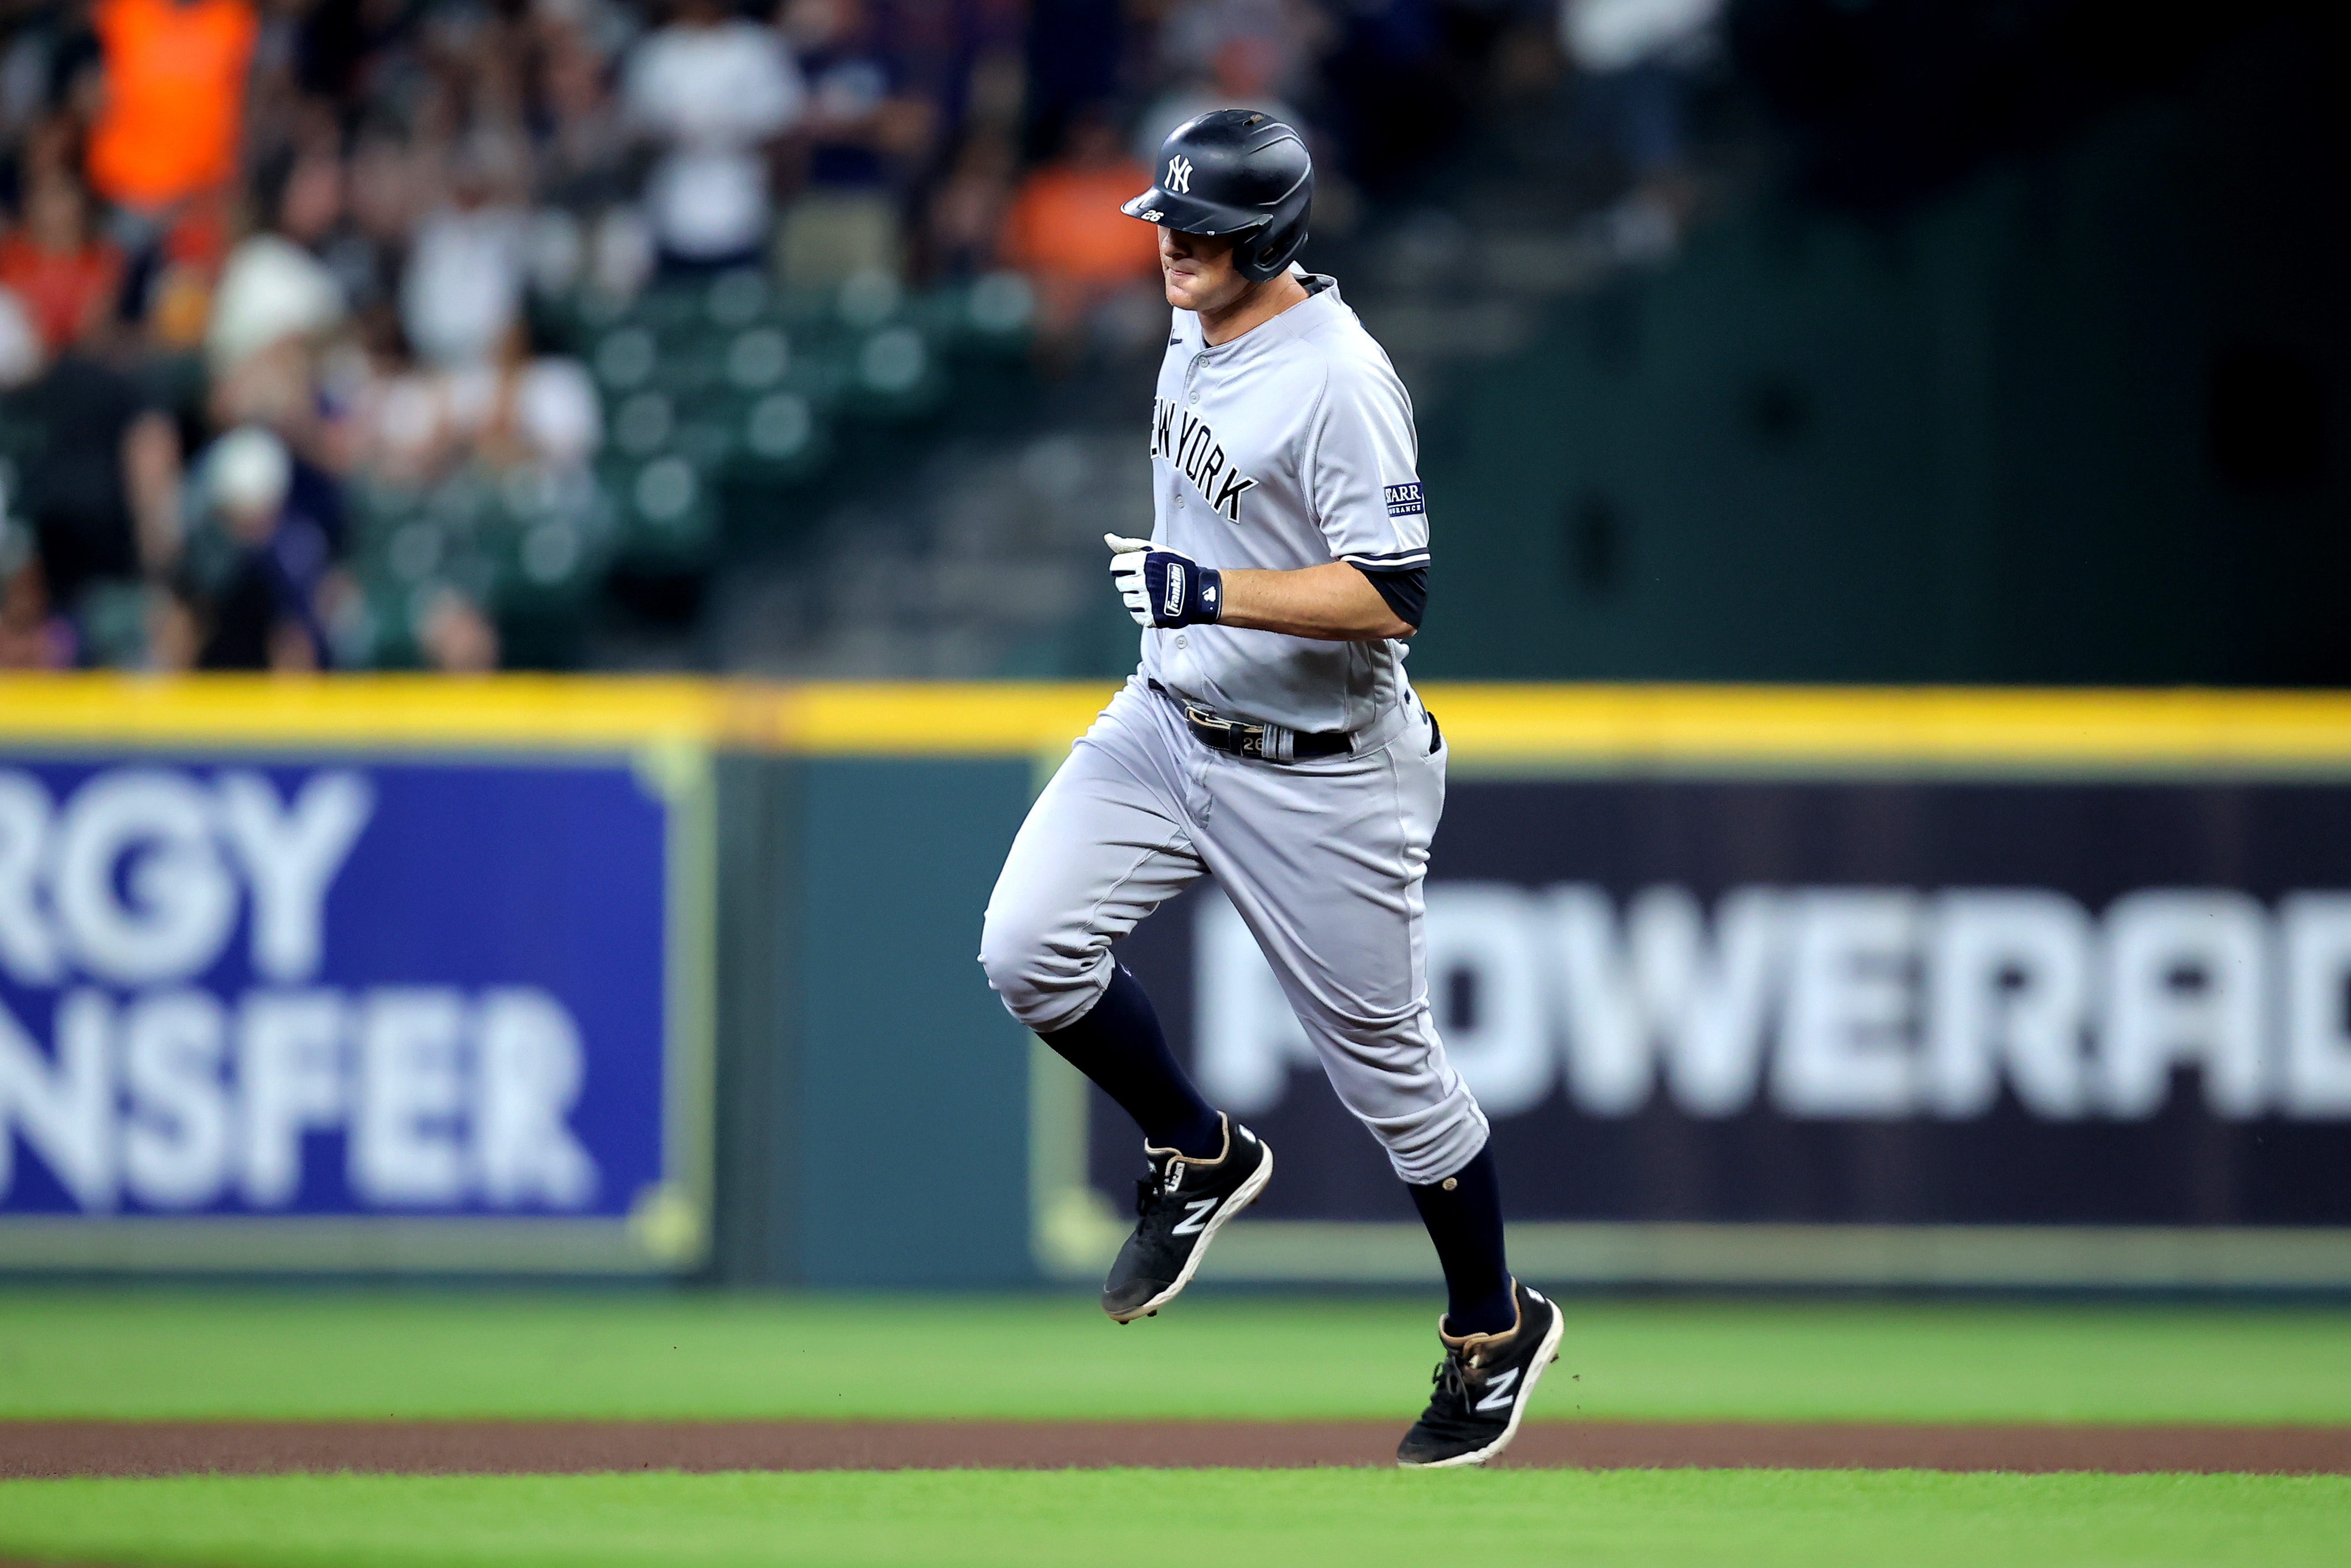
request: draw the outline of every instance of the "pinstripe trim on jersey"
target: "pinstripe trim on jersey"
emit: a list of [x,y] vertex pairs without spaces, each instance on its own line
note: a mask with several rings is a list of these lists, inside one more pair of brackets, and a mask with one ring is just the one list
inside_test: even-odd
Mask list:
[[1424,546],[1405,549],[1384,552],[1350,552],[1338,558],[1342,562],[1370,571],[1401,570],[1428,564],[1430,558],[1430,548]]

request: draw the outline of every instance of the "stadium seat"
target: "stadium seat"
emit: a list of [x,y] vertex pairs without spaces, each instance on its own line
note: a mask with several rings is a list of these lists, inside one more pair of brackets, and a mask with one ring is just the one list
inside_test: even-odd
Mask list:
[[715,327],[730,329],[747,327],[768,313],[775,291],[766,277],[755,268],[742,268],[720,275],[707,285],[703,295],[703,315]]
[[707,476],[685,457],[672,452],[641,464],[617,464],[607,472],[621,517],[617,553],[618,563],[633,571],[665,574],[694,573],[708,568],[718,537],[715,490]]
[[593,342],[589,359],[597,381],[608,396],[627,392],[644,385],[653,375],[660,361],[659,344],[651,329],[637,321],[627,321],[601,334]]
[[147,585],[136,580],[103,580],[91,583],[80,595],[75,616],[81,641],[80,658],[84,664],[111,668],[137,668],[147,663],[151,599]]
[[902,321],[880,328],[857,341],[841,397],[845,413],[886,422],[916,418],[934,411],[944,400],[947,384],[943,357],[918,327]]
[[733,411],[733,470],[748,481],[760,484],[792,484],[810,478],[826,467],[832,452],[831,422],[820,406],[804,393],[780,389],[741,401]]

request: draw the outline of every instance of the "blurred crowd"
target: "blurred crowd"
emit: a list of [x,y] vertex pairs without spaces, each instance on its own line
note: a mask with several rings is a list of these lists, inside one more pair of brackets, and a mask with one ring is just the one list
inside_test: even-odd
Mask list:
[[[1167,130],[1207,107],[1260,106],[1301,126],[1319,156],[1318,233],[1343,231],[1361,187],[1400,177],[1475,106],[1479,57],[1511,28],[1624,83],[1614,116],[1635,166],[1667,170],[1675,158],[1670,62],[1707,28],[1717,0],[0,0],[0,665],[304,670],[392,663],[474,671],[516,658],[497,594],[422,549],[390,601],[353,571],[367,500],[462,482],[489,495],[564,497],[608,486],[607,427],[618,419],[614,379],[563,322],[613,319],[628,301],[754,279],[753,287],[854,300],[1014,277],[1037,363],[1046,374],[1098,347],[1149,342],[1161,326],[1151,231],[1118,215]],[[580,552],[540,530],[517,549],[526,567],[566,570]]]

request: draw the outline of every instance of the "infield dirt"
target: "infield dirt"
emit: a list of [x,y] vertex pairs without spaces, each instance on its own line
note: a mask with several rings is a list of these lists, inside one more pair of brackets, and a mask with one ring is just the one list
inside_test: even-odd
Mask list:
[[[567,1474],[651,1470],[687,1471],[967,1469],[1230,1468],[1270,1469],[1392,1465],[1396,1422],[737,1421],[0,1421],[0,1479],[354,1471],[406,1474]],[[2022,1472],[2351,1474],[2351,1427],[1605,1422],[1529,1424],[1505,1461],[1517,1468],[1641,1469],[1837,1469]]]

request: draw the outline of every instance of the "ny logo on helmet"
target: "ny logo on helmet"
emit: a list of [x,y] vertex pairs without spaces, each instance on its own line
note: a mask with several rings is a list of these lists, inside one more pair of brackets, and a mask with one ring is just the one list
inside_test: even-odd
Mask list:
[[1189,180],[1194,168],[1189,161],[1179,155],[1170,160],[1167,172],[1166,187],[1172,193],[1188,193]]

